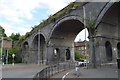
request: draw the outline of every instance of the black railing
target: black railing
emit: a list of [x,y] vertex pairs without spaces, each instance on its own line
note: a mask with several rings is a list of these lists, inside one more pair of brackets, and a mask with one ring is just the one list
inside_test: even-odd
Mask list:
[[34,76],[33,80],[41,80],[41,78],[49,78],[55,74],[59,73],[60,72],[72,69],[76,68],[75,67],[75,63],[73,62],[67,62],[63,63],[59,63],[54,65],[52,65],[48,67],[47,67],[38,73]]

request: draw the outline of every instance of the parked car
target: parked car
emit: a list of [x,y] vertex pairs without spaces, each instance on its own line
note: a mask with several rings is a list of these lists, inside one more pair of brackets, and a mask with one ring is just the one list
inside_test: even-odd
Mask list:
[[85,61],[79,61],[78,63],[80,67],[86,66],[89,62],[88,60],[83,60]]

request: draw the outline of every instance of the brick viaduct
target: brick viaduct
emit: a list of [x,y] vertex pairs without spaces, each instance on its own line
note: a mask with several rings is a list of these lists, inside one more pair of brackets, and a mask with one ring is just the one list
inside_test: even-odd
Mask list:
[[[79,32],[83,30],[84,29],[83,18],[83,6],[85,7],[86,11],[86,19],[90,19],[94,20],[95,24],[95,34],[94,39],[95,53],[95,57],[93,57],[92,45],[91,41],[89,41],[90,47],[89,45],[89,50],[88,52],[90,56],[90,62],[92,63],[93,58],[95,58],[97,65],[104,63],[110,63],[108,62],[116,63],[116,59],[119,58],[120,58],[120,25],[120,2],[87,2],[83,3],[79,2],[74,4],[78,5],[77,6],[77,8],[72,8],[62,16],[58,18],[55,22],[51,22],[51,23],[37,30],[30,36],[25,39],[22,44],[23,49],[22,50],[22,62],[25,63],[25,62],[32,63],[48,64],[53,63],[69,61],[74,61],[74,40]],[[28,48],[25,48],[25,45],[28,45]]]

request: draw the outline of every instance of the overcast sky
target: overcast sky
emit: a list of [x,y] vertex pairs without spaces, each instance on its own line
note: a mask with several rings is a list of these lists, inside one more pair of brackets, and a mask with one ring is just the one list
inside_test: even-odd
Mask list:
[[[51,15],[55,13],[60,10],[66,6],[71,2],[76,1],[74,0],[0,0],[0,25],[5,29],[5,33],[6,33],[8,37],[9,35],[10,37],[11,33],[21,33],[19,34],[23,35],[27,32],[31,32],[30,31],[34,25],[38,25],[41,21],[46,19]],[[81,37],[82,41],[84,38],[84,31],[82,31],[82,33],[77,37]],[[79,40],[79,38],[76,39]]]

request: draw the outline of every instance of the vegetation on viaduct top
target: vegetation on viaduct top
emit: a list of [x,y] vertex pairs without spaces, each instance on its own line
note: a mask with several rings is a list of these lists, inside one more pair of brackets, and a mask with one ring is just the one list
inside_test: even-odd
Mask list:
[[24,40],[31,35],[36,31],[40,29],[41,28],[42,28],[51,23],[53,23],[60,18],[66,14],[72,9],[76,9],[78,6],[76,2],[71,2],[69,5],[64,8],[53,15],[50,15],[48,19],[42,21],[39,25],[35,25],[34,28],[33,26],[31,31],[26,33],[24,37],[23,35],[20,39],[20,41],[23,41]]

